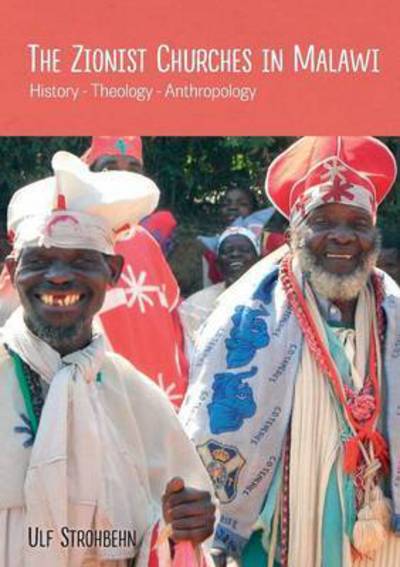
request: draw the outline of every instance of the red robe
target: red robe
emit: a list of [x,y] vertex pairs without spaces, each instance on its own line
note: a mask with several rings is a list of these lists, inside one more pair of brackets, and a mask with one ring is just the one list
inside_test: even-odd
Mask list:
[[164,389],[173,404],[179,408],[187,387],[188,373],[188,365],[184,353],[183,335],[177,311],[180,291],[175,278],[156,240],[143,227],[138,227],[135,233],[130,239],[121,241],[115,246],[115,253],[123,255],[125,262],[122,274],[116,286],[108,290],[105,302],[100,313],[100,317],[104,330],[113,349],[132,362],[133,365]]

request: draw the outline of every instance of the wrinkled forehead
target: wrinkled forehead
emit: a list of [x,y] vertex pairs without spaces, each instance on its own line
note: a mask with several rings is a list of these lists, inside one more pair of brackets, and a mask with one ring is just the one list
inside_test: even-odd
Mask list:
[[85,248],[64,248],[52,246],[51,247],[41,246],[28,246],[21,249],[18,258],[21,262],[24,262],[36,259],[40,259],[48,261],[48,262],[61,260],[66,263],[75,261],[78,258],[83,258],[97,260],[102,256],[105,256],[101,252]]
[[334,224],[338,224],[345,220],[350,221],[360,219],[364,220],[372,225],[374,221],[373,216],[364,208],[347,204],[335,203],[327,203],[314,208],[305,216],[303,224],[309,225],[316,219],[329,219],[330,222]]

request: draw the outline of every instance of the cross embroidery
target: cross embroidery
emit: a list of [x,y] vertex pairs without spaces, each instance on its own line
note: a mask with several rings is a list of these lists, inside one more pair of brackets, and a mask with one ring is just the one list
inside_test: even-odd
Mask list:
[[157,375],[157,382],[159,386],[167,395],[171,403],[175,405],[179,405],[179,403],[183,398],[183,394],[173,392],[177,390],[177,386],[176,382],[171,382],[168,384],[165,383],[163,375],[160,371]]
[[354,188],[353,184],[347,181],[346,177],[342,172],[346,170],[345,166],[338,164],[337,160],[335,157],[330,164],[330,162],[324,164],[324,167],[327,171],[321,174],[321,179],[325,183],[320,187],[325,190],[321,201],[326,202],[331,200],[339,202],[343,199],[354,200],[354,194],[348,189]]
[[337,177],[342,183],[346,182],[346,176],[341,172],[346,170],[346,167],[343,165],[339,165],[336,158],[332,159],[332,163],[328,162],[324,164],[324,167],[327,171],[321,174],[321,180],[327,181],[327,184],[331,184],[336,181]]
[[322,197],[322,201],[326,202],[331,200],[339,202],[343,200],[343,199],[354,200],[354,194],[349,190],[354,186],[350,183],[346,183],[341,185],[335,179],[333,186],[322,186],[327,188]]
[[312,198],[311,195],[306,196],[306,194],[302,193],[296,201],[294,207],[297,213],[298,212],[303,217],[306,213],[306,207]]
[[124,289],[126,294],[130,296],[126,303],[129,309],[137,302],[141,313],[145,314],[147,306],[154,307],[154,300],[151,296],[152,293],[158,298],[162,306],[167,306],[168,304],[165,293],[165,286],[163,290],[159,286],[146,283],[147,274],[145,271],[141,271],[137,279],[130,264],[129,263],[120,278],[128,285]]

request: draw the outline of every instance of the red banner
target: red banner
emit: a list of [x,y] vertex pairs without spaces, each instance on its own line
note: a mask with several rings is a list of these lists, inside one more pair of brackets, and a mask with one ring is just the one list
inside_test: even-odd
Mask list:
[[134,131],[144,135],[246,135],[365,134],[394,135],[400,131],[400,112],[398,102],[400,91],[399,54],[400,42],[398,28],[400,7],[396,1],[344,0],[329,3],[318,0],[251,0],[244,2],[233,0],[190,2],[179,0],[149,0],[145,2],[93,0],[62,2],[15,0],[2,3],[0,22],[2,85],[0,93],[0,122],[2,134],[35,135],[68,135],[119,134]]

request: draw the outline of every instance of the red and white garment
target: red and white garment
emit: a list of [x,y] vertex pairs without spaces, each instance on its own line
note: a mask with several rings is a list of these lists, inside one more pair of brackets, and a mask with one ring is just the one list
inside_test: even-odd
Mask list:
[[120,241],[115,245],[115,253],[123,255],[125,261],[123,272],[117,285],[109,289],[100,316],[102,326],[112,349],[131,361],[134,366],[149,377],[165,391],[173,404],[179,408],[187,387],[188,365],[184,354],[183,335],[177,310],[180,294],[177,282],[156,240],[142,227],[137,227],[133,235],[128,239]]
[[367,211],[375,223],[377,207],[389,192],[396,176],[397,166],[393,155],[385,145],[375,138],[364,136],[340,136],[312,137],[303,137],[276,158],[269,167],[265,184],[267,196],[284,216],[289,219],[292,228],[300,223],[314,209],[325,204],[338,203],[359,207]]

